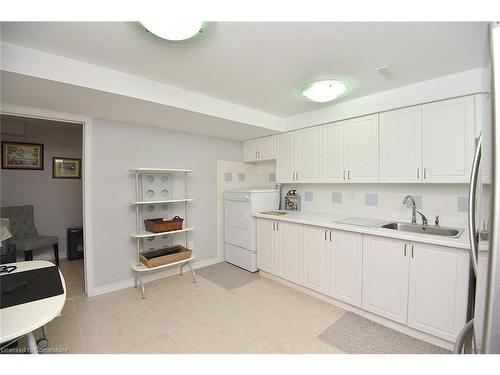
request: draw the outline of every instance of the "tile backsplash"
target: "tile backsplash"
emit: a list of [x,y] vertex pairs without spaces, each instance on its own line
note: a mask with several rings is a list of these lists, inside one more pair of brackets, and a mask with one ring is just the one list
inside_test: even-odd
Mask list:
[[430,223],[434,223],[434,217],[439,214],[441,225],[445,225],[465,227],[467,222],[467,206],[468,184],[350,184],[300,184],[294,185],[284,184],[282,188],[283,194],[290,189],[296,189],[302,195],[302,211],[328,213],[392,220],[411,221],[411,204],[402,205],[403,198],[407,195],[411,195],[415,200],[417,209],[425,215]]

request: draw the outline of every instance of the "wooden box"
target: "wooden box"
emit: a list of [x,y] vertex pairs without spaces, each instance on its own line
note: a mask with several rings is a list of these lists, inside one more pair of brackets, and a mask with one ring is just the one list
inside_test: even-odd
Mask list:
[[[143,264],[149,268],[152,268],[172,263],[190,258],[192,254],[192,250],[179,245],[176,246],[157,249],[150,249],[140,252],[140,260]],[[149,259],[148,260],[147,255],[154,252],[159,253],[159,255]],[[174,253],[168,253],[174,249],[178,249],[178,251]],[[161,255],[163,249],[165,251],[166,255]]]
[[183,219],[176,215],[172,220],[163,220],[163,218],[160,218],[144,220],[146,232],[147,231],[154,233],[169,232],[167,231],[181,230],[183,223]]

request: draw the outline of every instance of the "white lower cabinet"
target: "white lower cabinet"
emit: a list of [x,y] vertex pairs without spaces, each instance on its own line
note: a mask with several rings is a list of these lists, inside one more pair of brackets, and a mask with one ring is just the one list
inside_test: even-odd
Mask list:
[[331,234],[332,230],[326,228],[304,225],[303,230],[303,285],[309,288],[324,294],[328,294],[329,290],[330,259],[331,253],[331,246],[333,239]]
[[286,222],[263,219],[257,219],[257,265],[259,269],[279,276],[296,283],[300,283],[302,275],[302,225]]
[[443,247],[419,243],[412,243],[410,252],[409,302],[408,307],[408,326],[454,342],[460,330],[466,322],[469,268],[469,255],[465,250],[451,249]]
[[286,222],[282,222],[278,221],[276,230],[278,238],[277,252],[278,276],[296,283],[300,283],[302,278],[302,271],[301,267],[302,263],[302,225]]
[[363,235],[358,233],[343,231],[333,230],[333,236],[331,244],[330,277],[330,282],[329,295],[334,298],[361,308],[362,292],[362,244]]
[[468,253],[464,250],[407,241],[276,220],[257,219],[257,257],[259,269],[344,302],[426,333],[451,341],[455,340],[466,319],[469,267]]
[[257,219],[257,267],[265,272],[274,273],[277,271],[276,264],[276,250],[277,244],[276,231],[276,221],[264,219]]
[[363,245],[363,309],[407,325],[410,327],[453,342],[466,321],[469,271],[469,254],[464,250],[456,249],[440,246],[365,235]]
[[363,269],[362,308],[374,313],[385,317],[403,324],[407,323],[408,289],[409,261],[407,245],[404,241],[374,236],[364,236],[363,243]]

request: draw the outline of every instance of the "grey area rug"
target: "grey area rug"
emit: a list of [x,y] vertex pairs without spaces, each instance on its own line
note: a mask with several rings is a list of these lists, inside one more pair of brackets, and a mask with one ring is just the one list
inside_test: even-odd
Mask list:
[[339,319],[319,335],[322,340],[350,354],[451,354],[448,350],[439,347],[414,338],[369,320],[351,312],[348,312]]
[[237,288],[247,284],[260,278],[259,272],[252,273],[243,269],[226,262],[222,262],[199,269],[195,272],[200,276],[219,285],[227,290],[229,290]]

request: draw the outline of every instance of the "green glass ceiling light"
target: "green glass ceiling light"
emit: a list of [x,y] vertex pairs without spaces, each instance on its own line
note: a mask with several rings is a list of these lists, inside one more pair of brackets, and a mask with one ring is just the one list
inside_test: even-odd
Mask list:
[[213,32],[215,28],[215,22],[187,21],[177,21],[173,22],[167,21],[145,21],[143,22],[132,22],[132,25],[142,34],[149,39],[162,43],[170,45],[192,45],[197,44],[207,39]]
[[348,83],[344,81],[332,80],[324,80],[311,83],[304,86],[300,89],[300,97],[305,100],[314,102],[323,103],[329,102],[342,96],[348,93],[350,87]]

